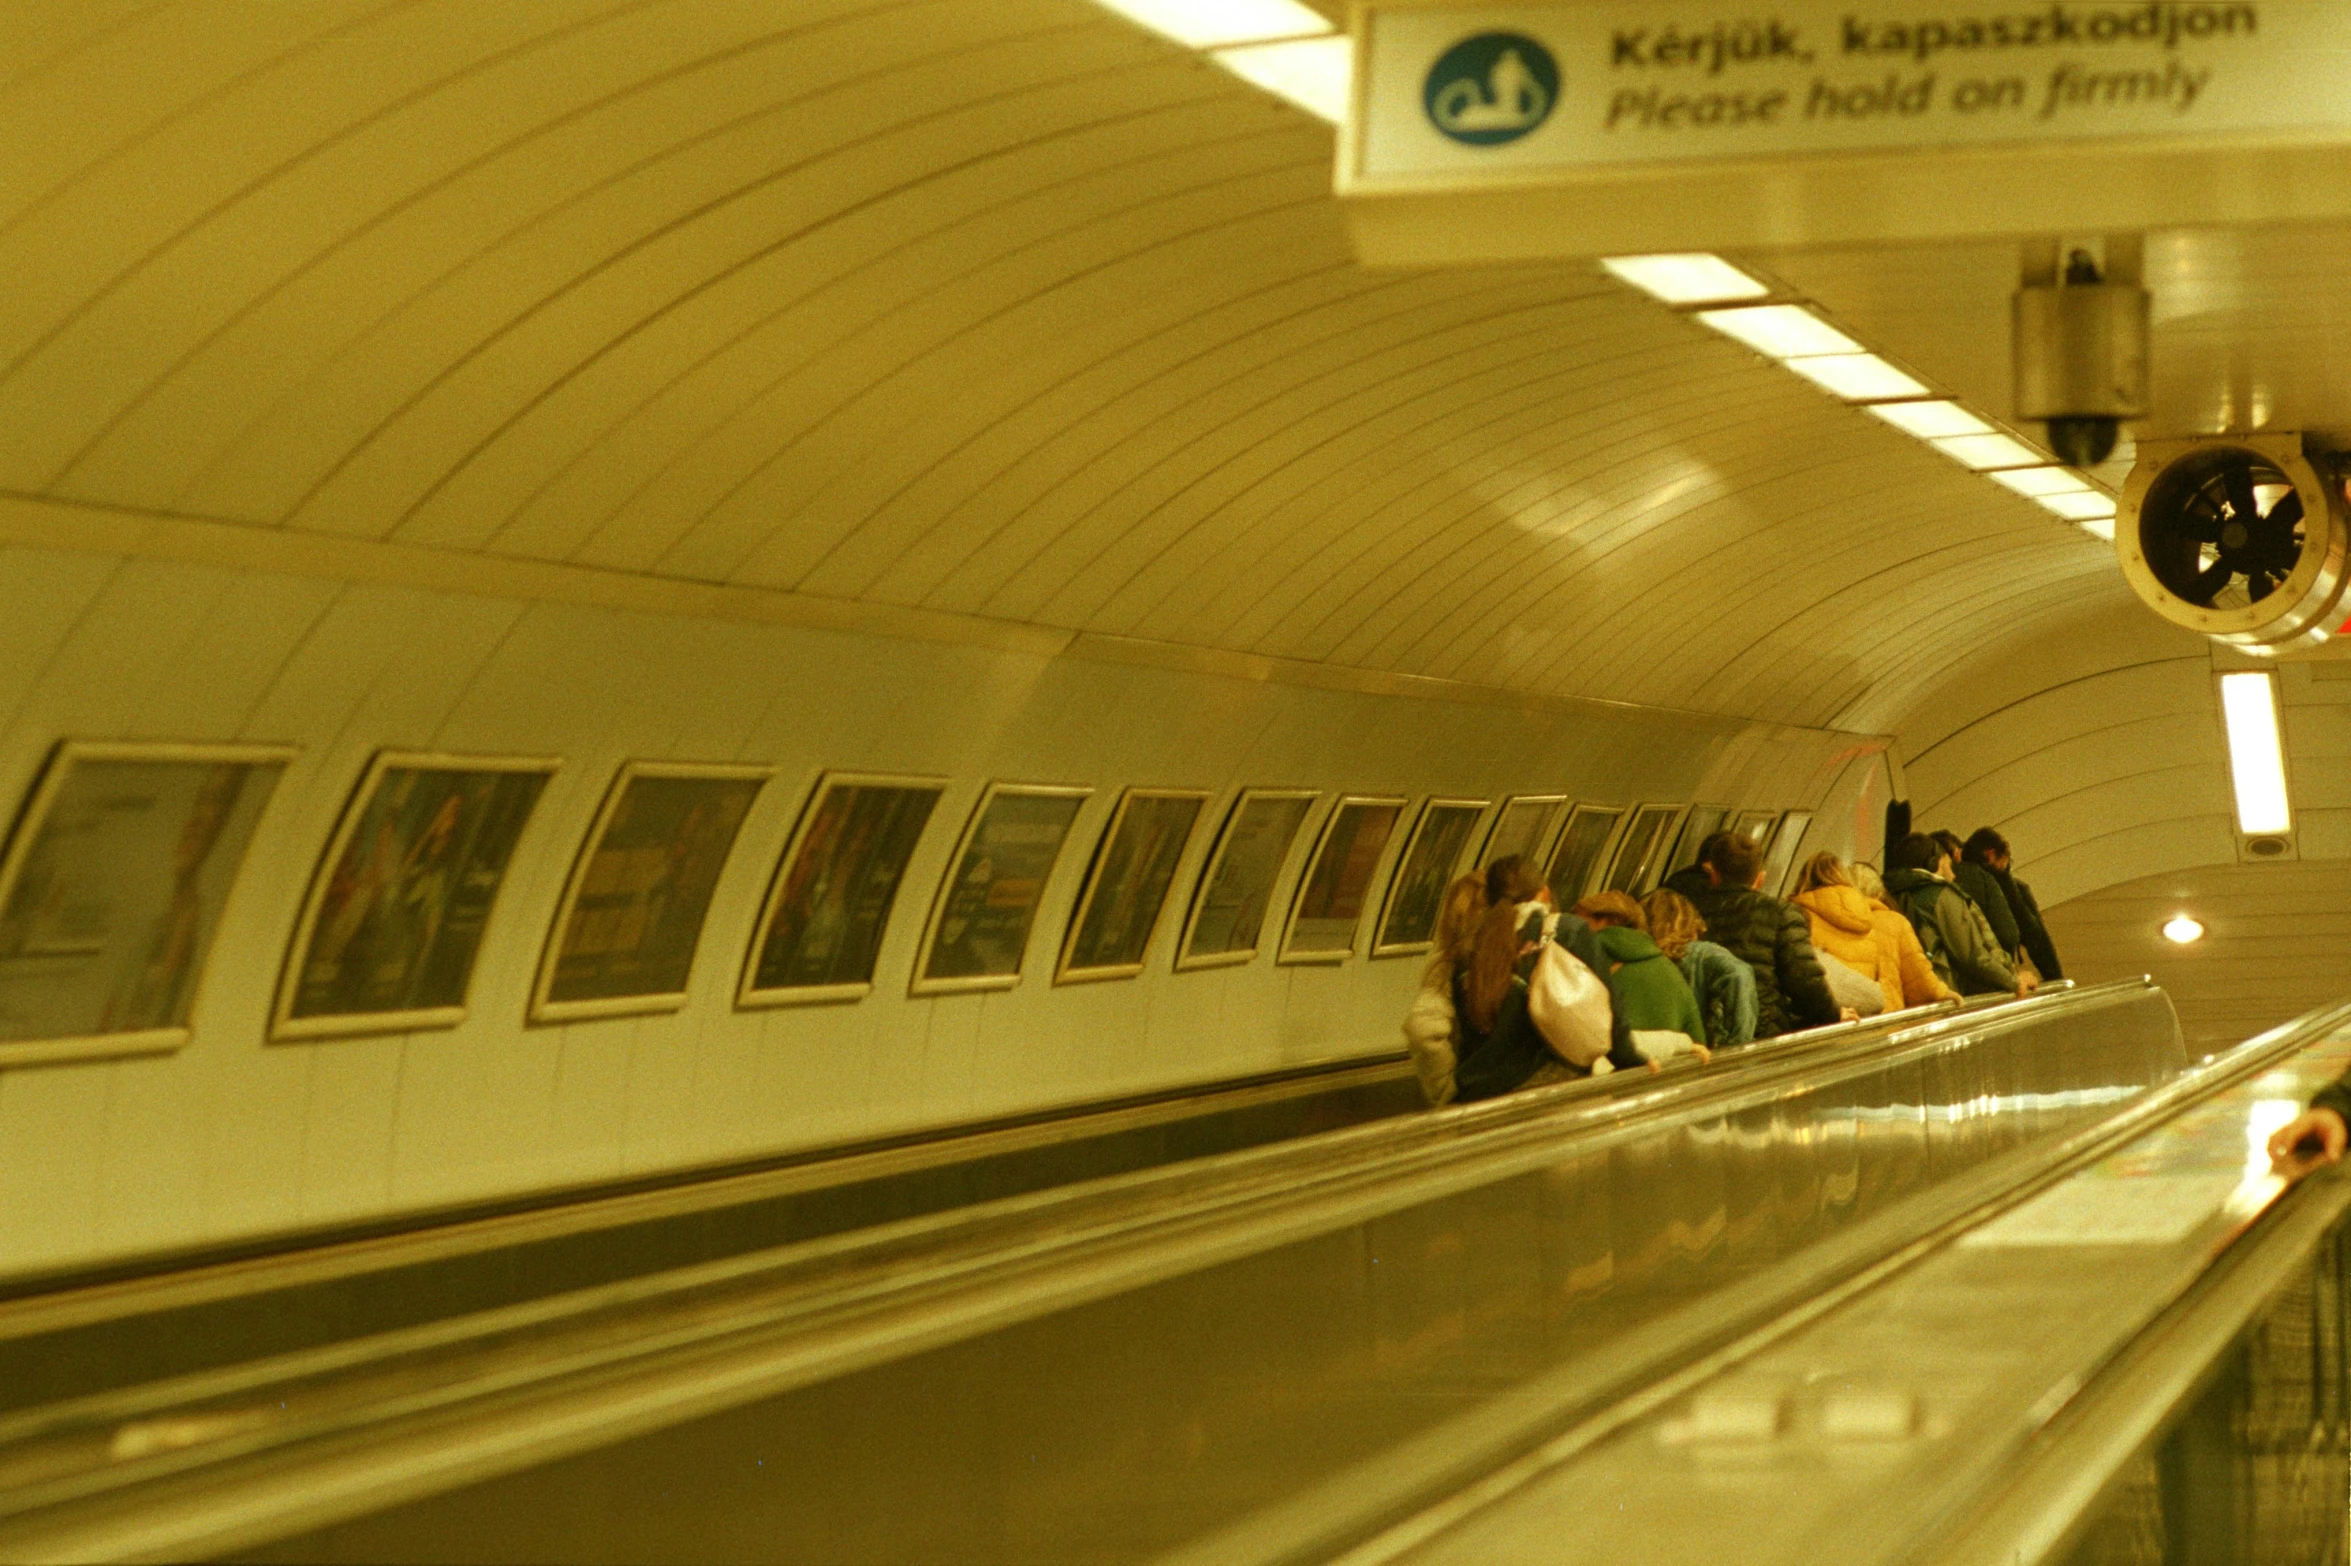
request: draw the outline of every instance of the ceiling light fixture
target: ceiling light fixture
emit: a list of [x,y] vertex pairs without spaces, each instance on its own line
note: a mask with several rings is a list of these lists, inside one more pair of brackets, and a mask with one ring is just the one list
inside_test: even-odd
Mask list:
[[2019,494],[2034,498],[2063,494],[2087,493],[2090,488],[2087,482],[2072,470],[2060,467],[2042,466],[1997,471],[1988,475],[1995,481]]
[[1298,0],[1098,0],[1105,8],[1187,47],[1202,50],[1329,34],[1335,30],[1331,21]]
[[1926,440],[1993,433],[1991,425],[1954,402],[1946,400],[1897,402],[1868,405],[1869,412],[1908,434]]
[[1787,358],[1785,367],[1839,397],[1849,401],[1866,402],[1889,398],[1906,398],[1926,395],[1928,388],[1902,370],[1874,354],[1866,353]]
[[1604,257],[1600,265],[1615,277],[1671,305],[1690,305],[1760,298],[1771,292],[1767,285],[1722,258],[1705,252]]
[[1932,444],[1947,456],[1976,471],[2039,465],[2046,463],[2046,454],[2006,434],[1994,432],[1933,440]]
[[2101,520],[2107,524],[2106,537],[2112,537],[2112,520],[2116,511],[2116,503],[2111,496],[2097,490],[2075,493],[2062,493],[2033,497],[2038,504],[2064,518],[2086,524]]
[[1696,311],[1696,319],[1770,357],[1783,360],[1806,356],[1855,354],[1863,351],[1859,343],[1799,305],[1784,304],[1743,306]]
[[1209,51],[1209,57],[1234,75],[1336,125],[1345,118],[1350,93],[1352,64],[1352,41],[1342,34],[1222,48]]
[[2239,830],[2246,835],[2287,832],[2291,819],[2278,718],[2274,676],[2267,671],[2226,673],[2220,676],[2220,695],[2226,727]]
[[2161,927],[2161,933],[2169,940],[2176,944],[2185,945],[2200,939],[2205,933],[2205,925],[2184,913],[2176,915]]
[[1906,370],[1877,355],[1800,303],[1757,304],[1728,302],[1764,298],[1780,289],[1715,254],[1689,252],[1606,257],[1600,263],[1611,275],[1669,305],[1688,307],[1695,318],[1765,355],[1834,396],[1860,406],[1904,432],[1938,447],[1945,455],[2108,541],[2113,539],[2115,507],[2112,497],[2079,473],[2052,462],[2050,453],[1983,419],[1952,399],[1939,397]]

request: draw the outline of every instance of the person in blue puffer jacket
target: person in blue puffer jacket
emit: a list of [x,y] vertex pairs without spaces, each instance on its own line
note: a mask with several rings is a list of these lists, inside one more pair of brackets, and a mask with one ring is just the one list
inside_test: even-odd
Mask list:
[[1693,903],[1676,891],[1660,887],[1642,904],[1650,934],[1663,954],[1678,964],[1697,1002],[1707,1035],[1700,1041],[1715,1049],[1752,1043],[1757,1028],[1758,1004],[1754,970],[1724,947],[1701,938],[1707,930]]

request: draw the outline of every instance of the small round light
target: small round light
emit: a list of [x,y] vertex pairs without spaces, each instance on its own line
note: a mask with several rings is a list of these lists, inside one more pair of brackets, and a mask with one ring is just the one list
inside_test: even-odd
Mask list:
[[2162,934],[2169,940],[2177,944],[2189,944],[2199,939],[2205,934],[2205,926],[2195,919],[2184,914],[2175,916],[2162,926]]

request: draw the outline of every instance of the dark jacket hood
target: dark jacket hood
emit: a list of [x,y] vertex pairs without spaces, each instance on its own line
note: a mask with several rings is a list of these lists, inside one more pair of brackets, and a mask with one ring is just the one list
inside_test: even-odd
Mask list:
[[1950,883],[1926,871],[1913,869],[1897,869],[1886,872],[1883,879],[1889,893],[1898,895],[1930,885],[1949,887]]

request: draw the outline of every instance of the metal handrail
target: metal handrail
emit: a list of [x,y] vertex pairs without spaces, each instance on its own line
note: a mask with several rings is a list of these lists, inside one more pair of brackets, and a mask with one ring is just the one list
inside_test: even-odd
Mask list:
[[0,1279],[0,1339],[297,1283],[329,1280],[630,1223],[698,1215],[803,1192],[822,1190],[1357,1088],[1405,1082],[1413,1071],[1400,1049],[1035,1113],[620,1181],[527,1193],[521,1197],[129,1258],[122,1262]]
[[[0,1299],[0,1340],[392,1270],[417,1263],[509,1249],[538,1240],[713,1212],[788,1195],[1341,1088],[1403,1079],[1411,1069],[1399,1059],[1376,1058],[1210,1088],[1188,1098],[1158,1097],[1091,1111],[908,1141],[719,1176],[701,1170],[652,1187],[584,1198],[570,1197],[518,1211],[414,1223],[390,1231],[247,1254],[237,1248],[223,1261],[199,1255],[188,1265]],[[1311,1137],[1186,1162],[1185,1170],[1258,1154],[1375,1158],[1384,1149],[1511,1124],[1592,1100],[1646,1099],[1660,1086],[1659,1074],[1630,1072],[1583,1079],[1476,1103],[1314,1133]],[[2052,985],[2033,997],[1981,996],[1794,1032],[1722,1051],[1708,1068],[1687,1059],[1667,1064],[1661,1079],[1678,1091],[1701,1070],[1717,1081],[1723,1074],[1874,1041],[1958,1014],[2049,1003],[2061,991]]]
[[[1335,1557],[1347,1566],[1382,1566],[1541,1482],[1547,1475],[1656,1414],[1677,1399],[1889,1284],[1963,1235],[2008,1213],[2145,1135],[2265,1073],[2351,1019],[2351,1004],[2325,1007],[2222,1052],[2089,1127],[2045,1145],[2027,1149],[1919,1201],[1908,1234],[1892,1247],[1825,1246],[1780,1269],[1736,1309],[1719,1299],[1684,1323],[1661,1324],[1662,1342],[1613,1394],[1579,1400],[1563,1386],[1538,1390],[1526,1401],[1552,1404],[1547,1430],[1523,1429],[1507,1438],[1524,1456],[1492,1463],[1472,1481],[1439,1486],[1404,1476],[1393,1481],[1404,1494],[1421,1485],[1419,1500],[1388,1507],[1386,1518],[1347,1537],[1345,1519],[1316,1518],[1310,1548],[1256,1531],[1243,1553],[1252,1561]],[[1942,1566],[1985,1566],[2040,1558],[2025,1542],[2048,1542],[2047,1513],[2067,1503],[2085,1504],[2082,1463],[2119,1464],[2153,1425],[2148,1401],[2183,1392],[2195,1379],[2174,1360],[2165,1373],[2124,1386],[2123,1406],[2089,1410],[2072,1431],[2081,1444],[2037,1450],[2012,1495],[1937,1562]],[[2190,1298],[2179,1305],[2181,1344],[2190,1355],[2226,1342],[2291,1260],[2272,1256],[2245,1269],[2207,1303]],[[2299,1257],[2351,1206],[2351,1180],[2338,1175],[2301,1223],[2279,1226],[2278,1244]],[[1242,1558],[1227,1539],[1183,1554],[1187,1566]],[[1444,1431],[1449,1458],[1461,1459],[1464,1433]],[[1348,1496],[1359,1515],[1369,1507],[1360,1493]],[[2191,1319],[2199,1302],[2209,1306],[2203,1320]]]
[[[100,1532],[122,1539],[119,1486],[161,1486],[178,1495],[163,1510],[183,1518],[165,1551],[204,1548],[182,1508],[213,1516],[253,1501],[235,1482],[188,1484],[224,1462],[325,1461],[349,1486],[384,1482],[350,1454],[418,1440],[424,1445],[395,1465],[403,1484],[506,1468],[664,1425],[1507,1178],[1557,1161],[1566,1136],[1594,1149],[1782,1095],[1799,1077],[1823,1083],[1952,1049],[1976,1031],[2124,1001],[2151,988],[2142,979],[1977,1011],[1906,1022],[1857,1047],[1849,1035],[1763,1053],[1750,1068],[1650,1086],[1629,1098],[1490,1106],[1515,1115],[1425,1117],[1421,1139],[1376,1158],[1345,1156],[1344,1143],[1373,1127],[1240,1154],[1074,1190],[1064,1189],[720,1263],[39,1411],[0,1424],[0,1482],[23,1527],[0,1523],[0,1549],[14,1553],[44,1531],[24,1510],[97,1502]],[[180,1448],[94,1462],[126,1428],[195,1431]],[[305,1507],[328,1504],[315,1474],[297,1487]],[[95,1535],[75,1533],[72,1553],[94,1553]],[[272,1482],[246,1463],[250,1484]]]

